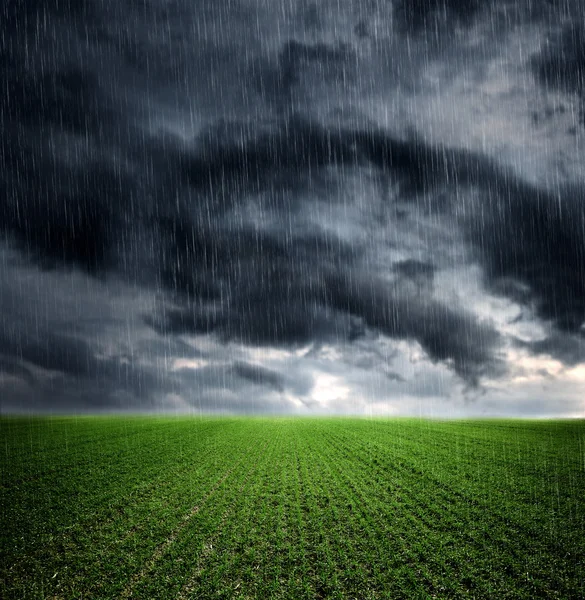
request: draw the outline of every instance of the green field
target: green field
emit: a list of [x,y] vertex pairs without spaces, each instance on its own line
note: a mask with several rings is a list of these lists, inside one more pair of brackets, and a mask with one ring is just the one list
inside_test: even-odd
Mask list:
[[459,598],[585,598],[585,421],[466,421],[251,418],[198,419],[141,417],[125,418],[2,418],[0,424],[2,446],[0,597],[9,598]]

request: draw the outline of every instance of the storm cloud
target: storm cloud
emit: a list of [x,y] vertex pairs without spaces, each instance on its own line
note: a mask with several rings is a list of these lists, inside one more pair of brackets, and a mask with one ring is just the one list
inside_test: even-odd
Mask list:
[[[0,224],[1,276],[0,384],[4,410],[199,410],[290,412],[316,410],[350,412],[353,394],[357,413],[370,403],[414,402],[433,393],[448,406],[517,380],[520,353],[533,361],[536,374],[550,358],[573,370],[581,364],[585,298],[585,176],[579,164],[579,104],[583,99],[583,34],[578,3],[550,3],[538,10],[529,3],[493,2],[491,8],[476,2],[310,3],[152,2],[4,3],[0,41]],[[567,108],[553,113],[571,135],[538,129],[532,106],[517,99],[557,93]],[[534,130],[526,154],[543,167],[532,170],[518,159],[506,118]],[[489,93],[515,104],[513,115],[499,112]],[[448,122],[445,103],[461,105],[458,126]],[[371,388],[372,371],[386,383]],[[527,45],[514,54],[514,38]]]

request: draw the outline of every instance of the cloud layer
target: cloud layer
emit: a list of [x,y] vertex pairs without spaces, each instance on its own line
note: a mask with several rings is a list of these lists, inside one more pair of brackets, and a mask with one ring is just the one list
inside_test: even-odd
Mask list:
[[[4,3],[0,47],[0,173],[0,308],[6,317],[0,328],[0,388],[4,410],[189,410],[243,412],[355,412],[465,414],[523,414],[529,395],[542,414],[581,414],[584,408],[574,399],[585,355],[585,172],[582,167],[583,119],[583,8],[580,2],[411,2],[190,2],[182,1],[50,3]],[[563,397],[551,398],[545,390],[553,376]]]

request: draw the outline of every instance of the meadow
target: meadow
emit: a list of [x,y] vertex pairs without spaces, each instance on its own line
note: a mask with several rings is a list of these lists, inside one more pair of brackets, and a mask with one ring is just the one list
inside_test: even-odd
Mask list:
[[585,598],[585,421],[436,421],[412,419],[359,419],[94,417],[32,418],[0,418],[1,463],[0,598],[47,598],[291,598]]

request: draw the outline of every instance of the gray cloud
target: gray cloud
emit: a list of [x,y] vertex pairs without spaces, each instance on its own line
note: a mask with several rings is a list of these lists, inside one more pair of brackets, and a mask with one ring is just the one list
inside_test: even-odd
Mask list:
[[480,375],[499,371],[498,360],[495,354],[499,341],[498,333],[487,325],[477,323],[476,319],[462,308],[450,307],[428,298],[422,298],[403,293],[399,286],[389,291],[374,281],[356,275],[348,281],[340,281],[337,277],[332,281],[330,287],[332,305],[362,318],[367,325],[393,338],[417,340],[432,360],[447,362],[464,379],[475,386]]
[[[561,329],[577,329],[585,319],[582,307],[585,289],[580,267],[583,262],[583,236],[585,217],[582,207],[583,188],[577,187],[549,191],[524,182],[511,172],[474,153],[392,139],[381,132],[344,131],[330,132],[317,125],[304,124],[268,139],[263,138],[238,151],[218,154],[219,162],[210,159],[206,175],[200,176],[198,181],[210,181],[216,176],[245,183],[248,176],[254,181],[264,181],[280,170],[318,168],[329,163],[352,166],[366,160],[398,177],[404,194],[413,196],[447,186],[453,189],[479,190],[482,205],[464,208],[463,226],[485,267],[489,283],[499,291],[511,288],[498,287],[509,278],[529,286],[528,295],[543,318],[554,319]],[[301,154],[293,152],[295,147],[304,148]]]
[[258,385],[265,385],[274,389],[277,391],[282,391],[284,387],[284,378],[278,373],[272,370],[256,365],[242,362],[238,362],[233,367],[235,374],[243,379]]
[[318,84],[333,86],[341,86],[354,79],[357,62],[357,57],[352,46],[346,42],[326,43],[322,42],[308,43],[290,38],[282,47],[273,61],[262,57],[254,62],[250,68],[250,75],[255,83],[255,88],[260,97],[269,103],[274,103],[278,110],[285,110],[297,101],[296,94],[301,95],[305,92],[300,91],[303,87]]
[[395,4],[395,16],[400,26],[411,32],[421,32],[427,35],[432,34],[439,24],[445,25],[470,24],[481,8],[481,2],[477,0],[398,0]]
[[560,32],[556,32],[546,44],[542,50],[531,58],[531,66],[535,75],[543,86],[575,94],[580,98],[580,108],[579,119],[581,124],[585,127],[585,27],[581,19],[564,26]]
[[572,335],[566,335],[555,333],[546,338],[534,341],[517,341],[517,345],[522,348],[528,349],[531,353],[539,355],[548,355],[560,361],[567,366],[573,366],[585,362],[585,336],[582,332]]
[[574,92],[582,93],[585,86],[585,30],[582,23],[573,23],[564,27],[552,40],[548,40],[542,51],[532,58],[531,65],[536,75],[544,85],[550,86]]
[[[395,2],[392,7],[347,1],[332,12],[328,4],[251,8],[244,3],[20,2],[9,0],[0,11],[4,17],[0,45],[0,234],[5,248],[16,249],[23,262],[0,265],[5,273],[0,308],[21,322],[1,330],[2,372],[30,387],[44,388],[47,398],[87,391],[85,403],[156,402],[159,396],[188,396],[187,374],[172,368],[178,358],[210,358],[183,339],[211,337],[219,343],[226,368],[214,366],[195,374],[200,398],[214,398],[227,410],[236,410],[244,389],[262,388],[266,410],[293,410],[281,396],[289,391],[308,403],[315,365],[307,354],[303,384],[298,388],[274,365],[258,365],[244,354],[231,357],[234,345],[296,352],[307,346],[366,344],[379,335],[423,349],[429,363],[450,368],[468,387],[509,376],[502,349],[510,342],[494,319],[483,318],[457,285],[447,291],[443,273],[479,267],[478,296],[500,297],[530,309],[538,322],[552,328],[548,341],[526,343],[524,349],[537,356],[550,353],[569,365],[582,361],[580,340],[585,311],[583,184],[528,182],[504,161],[427,136],[417,115],[391,108],[402,97],[414,108],[422,95],[447,88],[460,73],[474,71],[479,86],[498,35],[487,23],[493,7],[496,21],[558,32],[526,65],[546,89],[582,95],[582,28],[565,20],[579,14],[579,4],[495,2],[486,7],[474,1]],[[79,290],[79,305],[89,304],[68,317],[46,304],[49,296],[60,302],[68,288],[61,275],[70,273],[101,288],[96,301]],[[34,273],[54,289],[32,289],[29,298],[19,292],[22,274]],[[136,286],[149,301],[132,307],[130,286]],[[385,368],[387,382],[405,384],[405,374]],[[476,24],[483,37],[479,46],[466,37]],[[367,370],[369,354],[365,352],[351,368]],[[113,302],[122,287],[124,320]],[[429,64],[437,69],[440,86],[430,83]],[[51,388],[42,372],[56,373]],[[118,332],[127,326],[127,342]]]
[[173,389],[171,378],[160,376],[156,369],[142,365],[130,355],[100,356],[98,347],[86,340],[67,335],[62,335],[50,330],[38,330],[35,335],[30,329],[3,327],[0,331],[0,355],[3,365],[2,370],[22,379],[32,388],[33,394],[41,394],[40,398],[34,398],[37,408],[49,410],[54,400],[50,397],[47,405],[43,406],[42,395],[56,385],[55,393],[61,393],[60,403],[76,404],[76,395],[83,392],[87,409],[94,409],[106,406],[117,408],[116,396],[122,391],[135,407],[143,408],[153,402],[157,394]]

